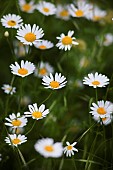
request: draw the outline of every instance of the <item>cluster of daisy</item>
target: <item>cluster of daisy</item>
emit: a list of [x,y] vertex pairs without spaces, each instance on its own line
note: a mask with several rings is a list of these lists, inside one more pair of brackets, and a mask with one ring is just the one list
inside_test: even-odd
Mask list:
[[[97,103],[92,103],[92,106],[90,107],[91,111],[89,112],[93,115],[93,119],[100,123],[101,124],[108,125],[113,119],[112,112],[113,114],[113,103],[112,103],[109,101],[99,100],[101,101],[97,101]],[[94,88],[101,87],[107,87],[105,86],[109,84],[109,78],[107,76],[100,74],[97,72],[95,74],[91,73],[90,75],[89,73],[87,78],[86,76],[83,80],[83,84],[91,86]]]

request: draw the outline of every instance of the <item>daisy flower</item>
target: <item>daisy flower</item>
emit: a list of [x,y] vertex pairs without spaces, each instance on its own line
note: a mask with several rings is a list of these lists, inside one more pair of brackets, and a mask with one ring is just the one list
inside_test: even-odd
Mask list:
[[26,142],[27,141],[27,137],[24,135],[19,134],[19,135],[14,134],[10,134],[8,135],[10,136],[5,138],[5,142],[9,144],[9,145],[13,145],[17,147],[17,145],[19,145]]
[[22,134],[24,131],[25,130],[24,127],[19,127],[15,128],[11,127],[9,128],[9,132],[13,133],[11,134],[16,134],[14,133],[18,134]]
[[108,46],[112,44],[113,42],[113,34],[109,33],[108,33],[104,35],[104,39],[103,44],[104,46]]
[[102,118],[94,116],[93,115],[93,119],[102,125],[103,123],[103,125],[107,125],[111,123],[113,119],[113,118],[112,114],[110,117],[106,117]]
[[41,61],[39,64],[39,67],[36,67],[34,74],[34,75],[38,77],[42,77],[46,75],[50,75],[49,74],[54,72],[54,70],[52,66],[47,62],[45,62],[45,63]]
[[94,7],[86,17],[87,19],[91,19],[93,21],[99,21],[104,18],[107,14],[107,12],[98,8],[99,7]]
[[94,74],[90,73],[92,74],[88,74],[88,77],[84,77],[83,82],[83,84],[91,86],[94,88],[100,87],[104,87],[109,84],[109,78],[108,80],[107,76],[100,74],[97,72]]
[[7,14],[9,15],[4,15],[2,19],[1,17],[1,22],[4,27],[7,28],[13,28],[18,29],[21,25],[22,27],[23,22],[22,24],[23,19],[18,15],[12,14]]
[[67,81],[66,80],[65,82],[66,78],[67,77],[61,76],[61,73],[57,74],[59,73],[55,73],[55,79],[51,73],[50,72],[50,77],[48,76],[44,76],[42,80],[43,82],[41,83],[47,87],[44,88],[49,88],[55,90],[53,89],[58,89],[62,88],[66,85]]
[[35,43],[37,44],[34,44],[35,47],[41,50],[44,50],[52,48],[54,45],[51,41],[45,40],[40,40],[42,41]]
[[2,90],[3,88],[4,92],[4,93],[8,94],[12,94],[11,95],[15,93],[16,93],[16,87],[12,87],[11,85],[7,84],[3,84]]
[[68,10],[68,6],[66,5],[63,6],[59,4],[58,6],[57,4],[56,13],[56,17],[64,20],[69,20],[70,19],[70,15]]
[[67,141],[66,143],[67,145],[68,146],[64,147],[64,155],[65,153],[68,158],[68,156],[71,157],[71,155],[74,155],[74,151],[79,152],[77,151],[79,150],[74,147],[77,143],[78,142],[73,142],[75,143],[71,144]]
[[105,118],[106,117],[110,117],[113,111],[113,104],[111,102],[107,101],[104,102],[103,100],[101,101],[97,101],[97,105],[96,103],[92,103],[92,106],[89,108],[91,109],[90,113],[96,117]]
[[76,38],[71,36],[74,34],[74,31],[68,31],[68,34],[66,35],[62,33],[60,36],[61,37],[56,37],[59,41],[56,45],[59,49],[63,50],[63,48],[66,52],[66,50],[70,50],[72,46],[73,45],[77,45],[80,43],[76,42],[75,41]]
[[33,63],[26,61],[24,62],[22,59],[21,61],[21,65],[19,65],[16,61],[14,66],[14,64],[12,64],[10,65],[11,71],[12,73],[21,77],[24,77],[29,75],[33,73],[35,69],[35,67]]
[[45,15],[45,16],[54,15],[56,11],[55,5],[49,2],[44,1],[40,1],[37,6],[37,10],[41,13]]
[[43,37],[44,34],[42,28],[38,28],[40,27],[35,24],[34,24],[32,28],[30,24],[25,24],[25,26],[23,26],[17,30],[17,34],[16,38],[22,42],[24,44],[32,46],[32,45],[37,43],[37,41],[41,41],[39,39]]
[[76,6],[77,6],[76,8],[74,4],[71,4],[68,8],[69,12],[72,17],[85,17],[87,14],[88,16],[92,8],[92,5],[88,4],[87,3],[83,1],[78,1],[80,2],[77,2]]
[[44,138],[39,140],[38,140],[34,146],[35,150],[40,153],[40,154],[46,158],[51,157],[55,158],[60,157],[61,157],[63,153],[63,149],[62,144],[63,143],[59,142],[54,143],[54,140],[51,138]]
[[24,117],[26,116],[21,116],[19,112],[18,111],[17,115],[13,113],[10,115],[9,114],[9,118],[4,118],[9,122],[4,124],[7,126],[9,126],[13,128],[23,127],[26,126],[27,122],[27,118]]
[[29,3],[24,0],[19,0],[19,4],[20,8],[23,12],[29,13],[33,13],[36,7],[36,5],[34,5],[34,1],[30,1]]
[[45,117],[47,117],[45,116],[49,113],[49,109],[46,109],[45,111],[45,105],[43,104],[38,108],[36,103],[32,105],[28,105],[29,111],[25,112],[24,113],[26,117],[32,117],[32,118],[37,120],[42,119]]

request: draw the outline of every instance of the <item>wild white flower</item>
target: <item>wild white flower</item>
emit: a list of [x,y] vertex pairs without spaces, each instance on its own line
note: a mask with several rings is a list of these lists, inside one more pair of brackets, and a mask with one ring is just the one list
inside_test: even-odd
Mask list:
[[92,103],[92,106],[90,107],[91,111],[90,112],[93,116],[102,118],[109,117],[110,117],[113,111],[113,104],[111,102],[107,101],[104,102],[103,100],[101,101],[97,101],[97,105],[96,103]]
[[61,4],[57,5],[56,10],[56,17],[64,20],[69,20],[70,18],[70,14],[68,10],[68,6],[66,5],[59,5]]
[[28,4],[28,2],[25,1],[27,0],[19,0],[19,4],[21,11],[28,13],[33,13],[36,7],[36,5],[35,5],[33,0],[31,0]]
[[49,2],[44,1],[40,1],[37,5],[37,10],[41,13],[46,16],[53,15],[55,14],[56,10],[55,5]]
[[47,62],[45,62],[45,63],[41,61],[39,64],[39,66],[37,66],[35,70],[34,75],[38,77],[42,77],[46,75],[50,75],[49,74],[54,72],[54,70],[52,66]]
[[91,86],[94,88],[100,87],[104,87],[109,84],[109,78],[108,80],[107,76],[100,74],[97,72],[95,74],[91,73],[92,74],[88,74],[88,77],[84,77],[83,82],[83,84]]
[[54,140],[51,138],[45,138],[38,140],[34,146],[36,151],[40,153],[40,154],[46,158],[50,157],[54,158],[61,157],[63,153],[63,149],[62,144],[63,143],[59,142],[54,143]]
[[64,155],[65,153],[68,158],[68,156],[71,157],[71,155],[74,155],[74,151],[78,152],[78,148],[77,150],[74,146],[78,143],[76,142],[75,142],[72,144],[71,145],[68,141],[66,142],[67,146],[64,147]]
[[16,61],[14,66],[14,64],[12,64],[10,65],[11,71],[12,73],[21,77],[24,77],[29,75],[33,73],[35,69],[35,67],[33,63],[26,61],[24,62],[22,59],[21,61],[21,65],[19,65]]
[[92,5],[87,3],[83,1],[79,1],[76,3],[76,7],[74,4],[69,5],[68,9],[71,16],[74,17],[85,17],[86,15],[90,15],[89,14],[92,9]]
[[34,24],[32,28],[30,24],[25,24],[25,26],[23,26],[17,30],[17,34],[16,38],[22,42],[24,44],[32,46],[32,45],[37,43],[38,40],[39,42],[41,37],[42,38],[44,34],[42,28],[38,28],[40,27],[35,24]]
[[16,87],[12,87],[11,85],[7,84],[3,84],[2,89],[5,91],[3,92],[7,94],[11,94],[11,95],[15,93],[16,93]]
[[61,73],[57,74],[59,73],[55,73],[55,79],[51,73],[50,72],[50,77],[48,76],[43,76],[42,82],[43,80],[42,84],[46,86],[45,88],[49,88],[54,90],[55,89],[59,89],[64,87],[64,85],[65,87],[67,82],[66,80],[65,82],[66,78],[67,77],[61,76]]
[[22,27],[23,22],[22,24],[23,20],[21,17],[21,16],[13,14],[7,14],[9,15],[4,15],[1,19],[1,21],[2,25],[6,28],[13,28],[18,29],[21,25]]
[[26,117],[25,119],[25,116],[21,116],[19,112],[17,114],[11,113],[13,114],[9,115],[9,118],[4,118],[9,122],[4,124],[7,126],[9,126],[13,128],[23,127],[26,126],[27,122],[28,122]]
[[5,142],[9,144],[9,145],[13,145],[17,147],[19,145],[26,142],[27,141],[27,137],[24,135],[18,134],[20,135],[14,134],[10,134],[8,135],[10,136],[5,138]]
[[36,103],[32,105],[28,105],[29,111],[25,112],[24,113],[26,117],[32,117],[32,118],[37,120],[42,119],[47,116],[48,112],[49,114],[49,109],[46,109],[45,111],[45,105],[43,104],[38,108],[37,104]]
[[16,134],[14,133],[18,134],[22,134],[24,132],[25,128],[24,127],[20,127],[14,128],[10,126],[9,131],[11,134]]
[[79,43],[74,40],[77,38],[71,36],[74,34],[74,31],[68,31],[68,33],[66,36],[63,32],[60,36],[61,37],[56,37],[59,41],[56,45],[59,49],[63,50],[64,49],[66,51],[71,49],[72,45],[78,45]]
[[42,40],[33,45],[35,46],[35,47],[41,50],[44,50],[52,48],[54,45],[51,41],[46,40]]
[[106,125],[110,124],[113,120],[113,116],[111,115],[110,117],[106,117],[102,118],[94,116],[93,115],[93,119],[102,125]]

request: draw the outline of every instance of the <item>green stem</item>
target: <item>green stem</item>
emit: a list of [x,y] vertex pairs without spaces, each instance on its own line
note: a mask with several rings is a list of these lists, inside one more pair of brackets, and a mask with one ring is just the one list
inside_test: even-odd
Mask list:
[[49,99],[53,92],[53,90],[46,99],[42,101],[39,105],[43,104],[45,102]]
[[95,88],[96,98],[96,103],[98,100],[98,95],[97,88]]
[[73,156],[72,159],[74,165],[74,169],[77,170],[77,169],[74,158]]
[[35,120],[32,126],[28,132],[27,131],[25,135],[27,135],[31,132],[35,125],[37,120]]
[[20,85],[21,83],[20,88],[20,94],[19,99],[18,112],[20,110],[21,102],[23,94],[23,79],[24,78],[20,79]]
[[17,146],[17,149],[22,162],[24,166],[24,168],[28,169],[27,164],[21,152]]

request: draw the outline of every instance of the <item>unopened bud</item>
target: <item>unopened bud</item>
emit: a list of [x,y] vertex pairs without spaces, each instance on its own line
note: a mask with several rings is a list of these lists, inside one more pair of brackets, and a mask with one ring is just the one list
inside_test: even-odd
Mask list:
[[9,32],[7,31],[5,31],[4,35],[5,37],[9,37]]

